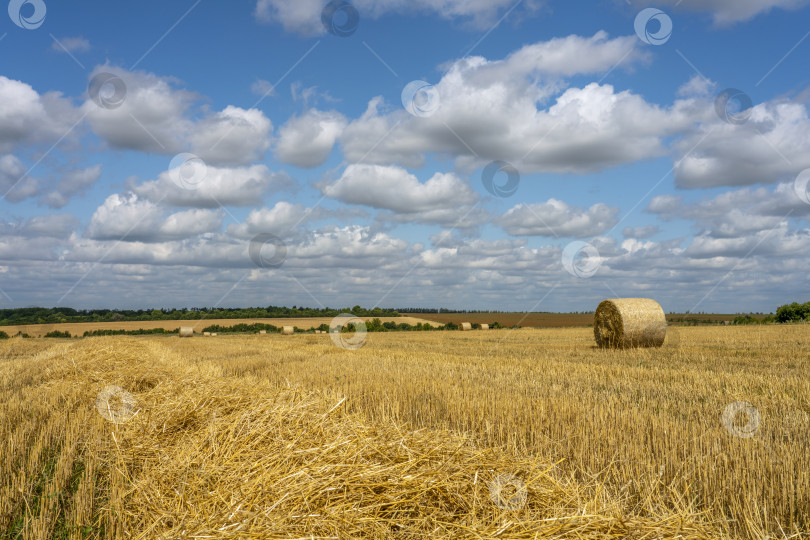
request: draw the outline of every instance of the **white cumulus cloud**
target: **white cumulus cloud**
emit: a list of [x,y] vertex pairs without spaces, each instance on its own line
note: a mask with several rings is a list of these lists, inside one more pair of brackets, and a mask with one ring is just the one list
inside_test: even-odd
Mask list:
[[255,165],[248,167],[220,167],[208,166],[204,168],[199,179],[190,187],[185,187],[182,181],[178,182],[179,169],[161,172],[157,179],[145,182],[132,188],[135,193],[151,201],[178,206],[185,206],[205,208],[215,208],[221,206],[253,206],[259,204],[270,190],[274,188],[278,189],[290,185],[291,179],[284,173],[274,173],[264,165]]
[[182,239],[205,233],[219,231],[224,216],[221,211],[194,209],[173,213],[166,216],[164,208],[150,201],[139,198],[135,193],[113,194],[94,212],[85,234],[87,238],[95,240],[120,240],[130,242],[164,242],[168,240]]
[[194,115],[199,97],[196,93],[178,87],[179,83],[176,79],[139,71],[128,71],[114,66],[96,66],[91,76],[107,73],[119,78],[124,89],[119,105],[111,108],[98,105],[90,95],[81,107],[93,132],[114,148],[169,155],[191,150],[211,165],[247,165],[260,159],[270,144],[272,135],[272,122],[258,109],[244,109],[230,105],[218,112],[203,111],[199,117]]
[[300,116],[290,118],[286,123],[279,128],[278,139],[274,149],[276,157],[283,162],[300,167],[309,168],[320,166],[325,162],[331,153],[337,139],[341,134],[347,123],[346,117],[335,111],[321,111],[314,109],[310,109]]
[[562,201],[553,198],[544,203],[536,203],[532,204],[520,203],[510,209],[496,221],[506,232],[514,236],[575,237],[579,238],[596,236],[603,233],[617,223],[618,208],[599,203],[587,208],[571,206]]

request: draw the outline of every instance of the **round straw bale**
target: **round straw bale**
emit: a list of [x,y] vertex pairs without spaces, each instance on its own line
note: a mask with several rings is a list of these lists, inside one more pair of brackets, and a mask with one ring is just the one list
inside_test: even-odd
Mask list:
[[191,327],[180,327],[179,332],[179,337],[192,337],[193,335],[193,328]]
[[292,326],[283,326],[281,332],[282,335],[292,335],[294,332],[294,327]]
[[666,318],[662,308],[655,300],[643,298],[606,299],[600,303],[596,310],[594,318],[594,335],[598,346],[603,347],[623,348],[628,347],[661,347],[666,339],[667,325]]
[[481,323],[483,324],[480,324],[480,329],[483,330],[487,330],[489,329],[489,325],[485,323]]
[[215,332],[211,333],[211,336],[215,336],[219,335]]
[[204,332],[203,331],[203,336],[210,336],[211,334],[211,332],[206,332],[208,331]]
[[468,331],[472,330],[472,326],[471,323],[467,322],[462,322],[459,326],[461,331]]
[[265,334],[268,332],[265,330],[261,330],[260,329],[259,334]]

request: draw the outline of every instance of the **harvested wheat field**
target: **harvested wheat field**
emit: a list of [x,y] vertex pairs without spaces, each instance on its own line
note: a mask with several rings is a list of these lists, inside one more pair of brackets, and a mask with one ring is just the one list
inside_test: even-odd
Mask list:
[[88,338],[81,340],[10,339],[0,342],[0,528],[4,538],[689,538],[806,538],[810,525],[810,325],[776,327],[679,329],[661,348],[617,350],[596,348],[591,329],[454,332],[373,333],[359,350],[344,350],[319,336],[223,336],[214,341],[161,336]]

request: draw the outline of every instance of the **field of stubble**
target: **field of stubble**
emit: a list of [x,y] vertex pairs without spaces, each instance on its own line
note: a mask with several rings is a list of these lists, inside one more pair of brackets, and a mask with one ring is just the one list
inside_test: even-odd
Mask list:
[[608,351],[596,349],[588,329],[373,333],[359,350],[340,349],[327,335],[194,337],[115,337],[74,340],[11,339],[0,342],[0,538],[358,538],[810,538],[810,325],[780,327],[679,329],[662,349]]

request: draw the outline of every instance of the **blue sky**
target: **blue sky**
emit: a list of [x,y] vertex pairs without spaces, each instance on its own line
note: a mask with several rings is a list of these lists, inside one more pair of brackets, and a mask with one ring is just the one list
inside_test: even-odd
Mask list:
[[[292,3],[277,0],[59,4],[45,0],[12,0],[0,26],[0,228],[0,306],[144,307],[273,305],[427,307],[560,311],[593,309],[601,299],[618,296],[652,296],[668,311],[773,311],[778,305],[808,298],[809,193],[810,0],[607,1],[582,4],[537,0],[304,1]],[[515,170],[513,194],[504,194],[507,173],[484,174],[484,170]]]

